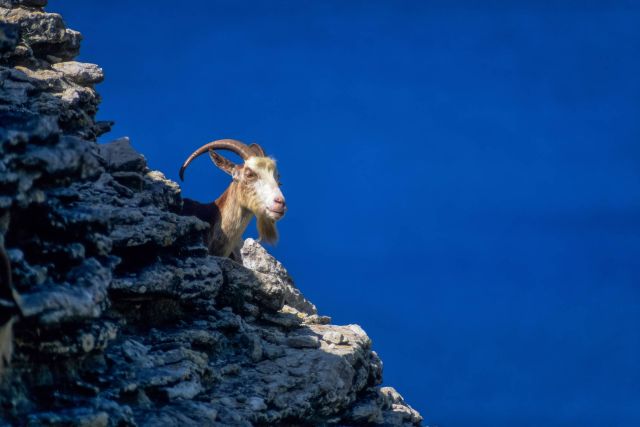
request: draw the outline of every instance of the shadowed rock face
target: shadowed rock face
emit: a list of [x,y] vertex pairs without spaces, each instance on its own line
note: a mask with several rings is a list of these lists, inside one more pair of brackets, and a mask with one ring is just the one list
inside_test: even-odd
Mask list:
[[0,175],[0,226],[12,267],[15,287],[22,298],[23,316],[15,326],[15,356],[0,385],[0,424],[65,426],[340,425],[420,425],[421,418],[392,387],[381,387],[382,365],[364,331],[357,325],[335,326],[302,296],[283,266],[250,238],[241,250],[244,266],[227,259],[209,256],[201,238],[209,226],[198,219],[179,215],[182,201],[179,186],[150,168],[126,138],[98,146],[94,138],[109,129],[109,124],[94,121],[99,97],[92,86],[103,79],[99,66],[71,61],[79,50],[80,34],[66,28],[60,16],[41,11],[46,1],[0,0]]

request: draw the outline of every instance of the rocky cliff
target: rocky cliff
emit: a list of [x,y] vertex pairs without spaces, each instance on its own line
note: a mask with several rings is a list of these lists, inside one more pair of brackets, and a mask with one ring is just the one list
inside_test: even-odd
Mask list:
[[104,78],[99,66],[72,61],[79,51],[81,34],[67,28],[59,15],[42,11],[47,0],[0,0],[0,239],[9,254],[16,290],[21,295],[23,315],[15,325],[16,353],[0,384],[0,425],[86,426],[317,425],[420,425],[421,418],[392,387],[381,387],[382,365],[364,331],[358,325],[336,326],[299,292],[283,266],[250,238],[242,248],[243,266],[228,259],[208,256],[201,235],[209,226],[193,217],[181,216],[180,186],[147,167],[146,159],[134,150],[126,138],[99,146],[94,139],[111,129],[109,123],[94,120],[100,99],[93,86]]

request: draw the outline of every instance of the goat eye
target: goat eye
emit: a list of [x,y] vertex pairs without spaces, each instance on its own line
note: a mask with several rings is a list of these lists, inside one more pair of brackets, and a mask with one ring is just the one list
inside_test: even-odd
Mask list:
[[256,173],[250,169],[246,168],[248,169],[245,169],[245,176],[248,178],[252,178],[256,177]]

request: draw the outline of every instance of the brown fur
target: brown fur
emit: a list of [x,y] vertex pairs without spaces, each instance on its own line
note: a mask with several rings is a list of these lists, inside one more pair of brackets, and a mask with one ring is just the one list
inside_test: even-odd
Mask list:
[[218,256],[229,257],[239,243],[243,233],[246,227],[253,216],[252,212],[241,207],[238,202],[237,191],[237,183],[232,183],[222,195],[218,199],[211,203],[205,204],[189,199],[184,199],[183,212],[184,215],[193,215],[204,221],[209,223],[211,227],[205,239],[210,254]]

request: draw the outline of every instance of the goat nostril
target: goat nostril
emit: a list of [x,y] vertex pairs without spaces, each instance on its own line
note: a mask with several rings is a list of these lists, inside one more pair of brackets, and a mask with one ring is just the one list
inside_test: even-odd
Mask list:
[[283,198],[281,197],[277,197],[274,199],[274,203],[280,205],[285,205],[285,202]]

